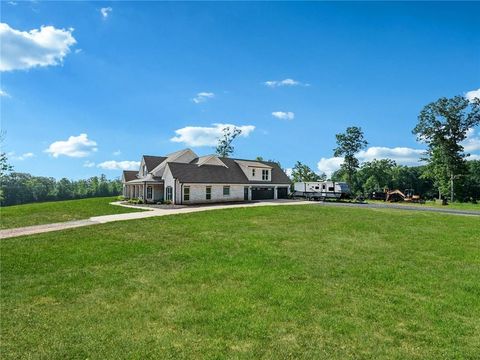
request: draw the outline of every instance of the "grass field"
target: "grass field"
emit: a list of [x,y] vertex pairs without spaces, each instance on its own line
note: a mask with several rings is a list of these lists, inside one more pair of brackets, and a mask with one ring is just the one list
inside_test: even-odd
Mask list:
[[443,205],[438,201],[427,201],[423,204],[419,203],[401,202],[394,202],[392,203],[383,201],[375,200],[367,200],[368,203],[380,204],[384,204],[389,205],[387,204],[404,205],[424,207],[430,207],[446,209],[463,210],[469,210],[480,211],[480,204],[454,202],[447,205]]
[[37,203],[3,207],[0,210],[0,229],[14,228],[26,226],[69,221],[72,220],[86,219],[93,216],[116,214],[139,211],[139,210],[111,205],[109,203],[116,200],[116,197],[102,197],[98,198],[93,198],[53,202]]
[[480,221],[473,217],[381,209],[353,209],[307,205],[231,209],[105,224],[1,241],[1,354],[3,359],[33,358],[64,359],[224,358],[313,359],[478,359],[480,344]]

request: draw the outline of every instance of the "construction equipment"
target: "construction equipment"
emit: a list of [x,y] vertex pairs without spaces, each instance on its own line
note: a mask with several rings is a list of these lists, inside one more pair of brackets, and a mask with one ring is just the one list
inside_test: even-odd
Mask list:
[[385,201],[394,202],[403,201],[413,203],[424,203],[424,199],[423,201],[420,196],[421,195],[415,194],[414,189],[407,189],[403,192],[397,189],[389,191],[387,191]]

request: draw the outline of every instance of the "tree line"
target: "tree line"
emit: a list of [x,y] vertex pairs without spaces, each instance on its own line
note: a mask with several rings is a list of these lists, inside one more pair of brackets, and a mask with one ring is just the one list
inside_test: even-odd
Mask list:
[[[333,173],[331,179],[335,181],[345,181],[349,184],[353,194],[367,196],[376,191],[382,191],[386,189],[412,189],[425,198],[448,198],[452,200],[467,201],[480,199],[480,161],[476,160],[467,161],[465,152],[462,143],[467,137],[468,130],[480,125],[480,99],[469,100],[460,95],[452,98],[442,98],[425,106],[418,116],[418,122],[412,132],[416,136],[418,141],[423,142],[427,147],[423,159],[425,166],[410,167],[397,165],[392,159],[375,160],[361,164],[355,155],[367,147],[368,143],[361,128],[356,126],[348,127],[345,132],[336,135],[337,146],[334,150],[334,156],[344,158],[340,169]],[[297,162],[292,173],[293,181],[318,181],[327,179],[325,174],[317,174],[303,163]]]
[[[93,197],[110,196],[115,196],[121,194],[122,190],[122,184],[120,180],[108,180],[105,175],[95,176],[85,180],[71,180],[64,178],[57,180],[51,177],[34,176],[27,173],[11,172],[5,173],[6,162],[2,162],[2,170],[0,188],[0,203],[2,206],[15,205],[35,202],[65,200]],[[11,167],[6,169],[11,171]]]

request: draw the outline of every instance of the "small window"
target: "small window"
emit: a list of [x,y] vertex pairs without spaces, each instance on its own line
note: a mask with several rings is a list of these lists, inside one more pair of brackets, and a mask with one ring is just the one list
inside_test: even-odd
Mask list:
[[173,190],[171,186],[167,186],[166,189],[166,193],[165,200],[168,201],[172,201]]
[[326,187],[324,183],[322,186],[322,190],[325,190]]
[[330,187],[329,186],[328,191],[334,192],[334,187]]
[[152,186],[148,186],[147,189],[147,199],[152,199],[153,191]]
[[255,177],[255,173],[256,173],[255,169],[252,169],[252,177]]
[[208,186],[206,188],[206,200],[210,200],[211,198],[211,188],[212,187]]
[[190,188],[188,187],[184,187],[184,196],[183,200],[185,201],[189,201],[190,199]]
[[262,170],[262,180],[264,181],[268,181],[269,179],[269,170]]
[[224,186],[223,189],[223,195],[226,196],[230,196],[230,186]]
[[319,186],[315,186],[315,189],[318,190],[319,188]]

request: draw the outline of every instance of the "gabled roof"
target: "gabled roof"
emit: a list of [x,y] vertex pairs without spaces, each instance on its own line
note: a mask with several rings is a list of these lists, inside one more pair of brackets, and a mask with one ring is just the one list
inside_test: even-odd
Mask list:
[[237,162],[233,159],[220,157],[219,159],[227,166],[210,165],[206,164],[200,166],[193,160],[190,164],[170,162],[168,164],[173,177],[184,183],[218,183],[247,184],[251,183],[280,184],[290,184],[291,182],[287,175],[283,171],[276,163],[266,162],[259,162],[272,168],[271,175],[271,181],[249,181]]
[[125,181],[126,182],[133,180],[137,178],[138,171],[126,170],[124,170],[123,173],[123,178]]
[[145,164],[147,167],[147,171],[149,172],[151,171],[166,159],[166,157],[154,156],[147,155],[143,155],[143,160]]

